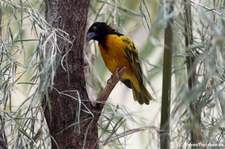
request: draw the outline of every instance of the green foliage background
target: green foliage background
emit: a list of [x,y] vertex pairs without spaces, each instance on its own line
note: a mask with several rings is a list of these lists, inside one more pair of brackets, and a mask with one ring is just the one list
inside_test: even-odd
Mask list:
[[[189,103],[195,101],[197,104],[197,110],[201,112],[201,130],[203,134],[203,144],[216,144],[225,146],[224,133],[225,128],[224,117],[225,106],[224,87],[224,62],[225,54],[224,50],[225,34],[225,0],[207,0],[191,1],[193,25],[194,41],[193,45],[185,46],[184,39],[184,8],[183,1],[179,0],[175,2],[175,6],[174,13],[170,16],[164,15],[164,1],[146,0],[109,0],[105,1],[97,0],[91,1],[89,13],[88,26],[97,21],[104,21],[110,24],[120,32],[130,37],[135,43],[138,48],[144,71],[146,83],[155,100],[148,106],[141,106],[132,99],[131,91],[119,84],[110,97],[99,122],[99,140],[102,148],[159,148],[159,126],[162,83],[162,59],[164,44],[164,39],[163,34],[168,18],[172,17],[174,21],[173,31],[174,35],[172,91],[171,124],[171,148],[187,148],[190,141],[190,137],[189,130],[195,125],[189,121],[190,112]],[[40,0],[19,0],[15,1],[1,0],[1,37],[0,46],[1,50],[0,59],[0,86],[1,118],[1,130],[4,130],[6,134],[9,148],[50,148],[50,135],[43,116],[40,100],[48,87],[51,87],[56,66],[55,58],[57,53],[60,53],[60,49],[57,49],[57,37],[59,36],[69,44],[73,43],[67,40],[67,34],[60,30],[53,28],[46,23],[44,19],[44,2]],[[100,56],[96,43],[92,43],[85,46],[85,58],[87,61],[87,72],[91,74],[93,78],[91,87],[94,91],[92,98],[96,96],[101,89],[105,84],[110,74],[106,69]],[[186,58],[188,49],[194,49],[193,55],[196,59],[195,63],[197,75],[197,81],[196,85],[192,90],[188,89],[186,70]],[[53,42],[53,47],[46,47],[46,42]],[[52,53],[45,53],[47,48],[51,48]],[[44,53],[45,57],[40,56]]]

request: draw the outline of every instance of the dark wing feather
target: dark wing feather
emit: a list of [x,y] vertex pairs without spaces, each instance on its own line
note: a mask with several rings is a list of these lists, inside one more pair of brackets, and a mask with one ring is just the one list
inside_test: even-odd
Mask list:
[[123,79],[125,80],[121,80],[128,88],[132,88],[131,81],[127,79]]
[[124,36],[123,41],[125,43],[126,47],[124,50],[124,52],[133,70],[133,71],[139,82],[139,86],[140,84],[142,87],[143,83],[142,74],[142,70],[140,64],[140,62],[138,56],[138,52],[134,44],[128,37]]

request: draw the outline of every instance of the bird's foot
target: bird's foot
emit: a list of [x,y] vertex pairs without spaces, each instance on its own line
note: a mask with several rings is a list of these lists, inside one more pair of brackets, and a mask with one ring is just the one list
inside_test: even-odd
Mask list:
[[125,66],[121,68],[117,67],[115,72],[107,82],[107,83],[111,84],[113,79],[114,81],[115,79],[118,80],[120,80],[121,77],[124,72],[125,72],[126,68]]

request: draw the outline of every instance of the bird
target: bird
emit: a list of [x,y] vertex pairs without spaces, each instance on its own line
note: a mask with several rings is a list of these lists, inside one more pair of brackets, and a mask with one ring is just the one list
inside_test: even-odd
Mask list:
[[86,41],[88,42],[92,40],[94,40],[98,42],[98,46],[100,50],[101,55],[106,66],[111,73],[115,73],[118,68],[121,68],[126,67],[125,71],[122,75],[120,79],[121,82],[125,84],[128,88],[132,89],[134,101],[138,101],[139,104],[145,104],[149,105],[150,100],[154,99],[152,97],[144,85],[143,76],[137,49],[135,45],[129,37],[122,34],[118,32],[113,28],[111,26],[104,22],[94,22],[90,27],[87,32],[86,37]]

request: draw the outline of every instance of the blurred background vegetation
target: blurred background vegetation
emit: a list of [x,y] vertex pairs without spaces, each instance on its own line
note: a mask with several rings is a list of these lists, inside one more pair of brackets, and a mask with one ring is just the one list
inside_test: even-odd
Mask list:
[[[99,121],[99,139],[101,148],[127,148],[131,149],[142,148],[150,149],[159,147],[160,120],[161,112],[160,114],[162,91],[162,79],[163,57],[164,41],[164,30],[168,19],[172,17],[174,19],[173,28],[173,48],[171,115],[170,120],[170,140],[171,148],[188,148],[191,138],[190,132],[196,123],[200,123],[201,142],[205,144],[217,144],[216,148],[225,147],[225,141],[224,137],[225,127],[225,118],[224,114],[225,110],[224,73],[225,43],[225,0],[190,0],[192,11],[191,15],[192,21],[192,25],[190,29],[193,34],[193,43],[185,45],[185,15],[186,5],[185,0],[176,0],[174,6],[174,11],[170,16],[164,14],[164,1],[148,0],[109,0],[105,1],[99,0],[92,0],[90,4],[88,23],[88,28],[94,21],[104,21],[111,25],[120,32],[130,37],[134,42],[138,48],[145,76],[145,81],[154,98],[150,106],[140,105],[133,100],[131,91],[120,83],[116,87],[110,96]],[[43,116],[40,99],[45,91],[53,82],[53,77],[55,69],[54,64],[54,52],[60,51],[56,45],[52,47],[53,55],[45,61],[40,57],[40,52],[45,52],[45,46],[46,42],[57,42],[53,40],[43,41],[43,37],[50,37],[55,40],[55,31],[59,34],[64,32],[53,28],[46,23],[44,19],[44,2],[40,0],[1,0],[1,16],[0,67],[0,76],[1,132],[5,131],[7,139],[7,144],[9,148],[50,148],[50,136]],[[105,66],[99,54],[97,44],[93,42],[84,46],[85,57],[87,64],[85,71],[93,77],[92,82],[87,83],[87,86],[92,89],[89,98],[93,100],[106,83],[110,75]],[[192,56],[195,60],[193,64],[193,68],[190,72],[196,71],[195,76],[196,81],[192,89],[188,85],[188,76],[186,68],[187,63],[186,58]],[[189,117],[195,117],[189,105],[194,102],[200,121],[193,121]]]

